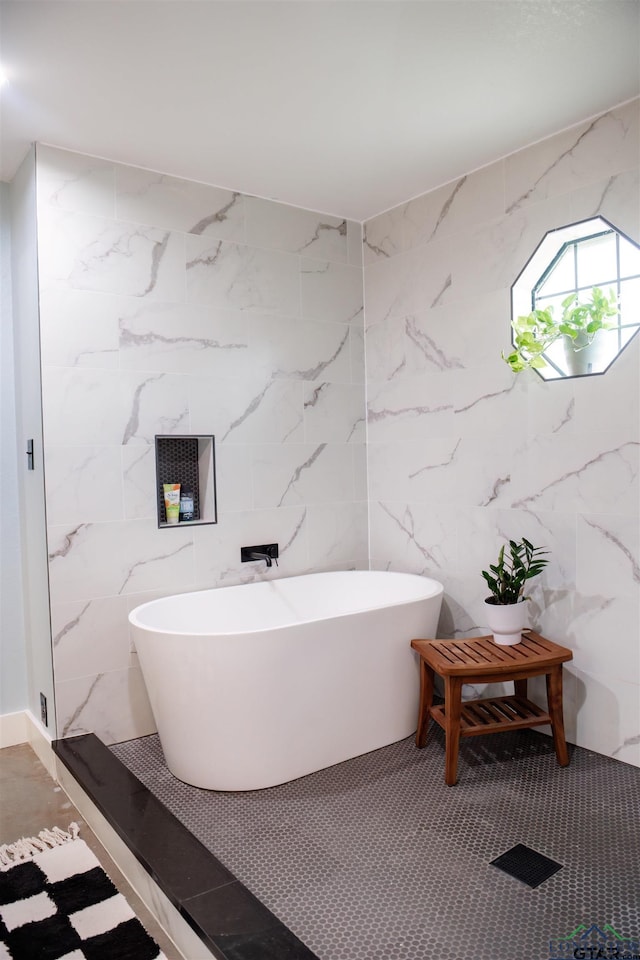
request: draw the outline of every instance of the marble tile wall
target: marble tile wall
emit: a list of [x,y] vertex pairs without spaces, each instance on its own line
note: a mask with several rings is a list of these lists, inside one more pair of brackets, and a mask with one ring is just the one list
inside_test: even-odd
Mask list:
[[479,572],[493,562],[504,539],[524,536],[550,550],[551,563],[532,591],[530,624],[575,652],[566,670],[565,710],[569,740],[596,751],[640,766],[640,549],[639,428],[640,336],[635,339],[606,375],[545,384],[533,371],[513,375],[499,355],[510,343],[510,286],[548,229],[600,214],[640,242],[639,144],[639,101],[634,101],[367,221],[363,234],[371,556],[372,567],[423,573],[444,582],[446,595],[440,629],[444,637],[487,633],[483,615],[484,583]]
[[[204,185],[41,146],[37,150],[38,227],[45,456],[50,579],[58,737],[93,731],[107,743],[143,735],[155,729],[130,638],[126,614],[140,601],[171,593],[324,569],[363,568],[368,564],[361,225]],[[158,530],[156,518],[154,436],[161,433],[215,434],[219,524]],[[240,546],[273,541],[280,544],[280,567],[269,572],[258,564],[240,564]]]

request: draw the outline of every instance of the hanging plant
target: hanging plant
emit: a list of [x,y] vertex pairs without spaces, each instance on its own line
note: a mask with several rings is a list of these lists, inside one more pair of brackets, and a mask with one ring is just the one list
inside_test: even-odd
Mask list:
[[528,368],[541,369],[547,365],[543,355],[555,341],[564,336],[568,338],[576,352],[590,345],[599,331],[613,328],[614,324],[607,320],[618,315],[618,305],[616,295],[612,288],[607,295],[598,287],[592,287],[590,300],[581,303],[577,293],[572,293],[562,301],[562,316],[557,320],[553,314],[553,305],[533,311],[512,321],[511,325],[514,331],[514,350],[508,354],[502,353],[502,357],[516,373]]

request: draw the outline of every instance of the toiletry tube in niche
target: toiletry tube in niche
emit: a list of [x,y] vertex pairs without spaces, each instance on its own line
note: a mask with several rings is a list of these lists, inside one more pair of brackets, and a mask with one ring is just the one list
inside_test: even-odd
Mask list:
[[177,524],[179,521],[180,507],[180,484],[163,483],[163,487],[166,517],[167,524]]
[[194,498],[193,493],[181,490],[180,497],[180,522],[192,521],[194,518]]

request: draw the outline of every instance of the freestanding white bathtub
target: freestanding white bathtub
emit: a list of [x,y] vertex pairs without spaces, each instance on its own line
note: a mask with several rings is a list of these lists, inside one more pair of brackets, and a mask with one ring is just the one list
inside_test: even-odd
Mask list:
[[138,607],[128,616],[167,765],[176,777],[198,787],[225,791],[259,789],[283,783],[410,736],[416,726],[419,688],[418,659],[409,642],[415,637],[435,637],[443,591],[441,583],[416,575],[369,571],[350,571],[313,574],[196,592],[155,600]]

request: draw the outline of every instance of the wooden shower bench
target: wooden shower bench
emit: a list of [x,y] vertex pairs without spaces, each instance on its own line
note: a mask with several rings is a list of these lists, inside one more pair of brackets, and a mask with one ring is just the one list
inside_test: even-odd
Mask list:
[[[415,746],[424,747],[430,717],[444,729],[446,738],[445,781],[448,785],[456,784],[459,743],[460,737],[495,733],[550,724],[558,763],[565,767],[569,762],[564,730],[562,699],[562,664],[572,659],[572,651],[544,638],[531,630],[524,630],[521,643],[511,646],[496,645],[491,636],[477,637],[459,640],[414,639],[410,645],[420,656],[420,701]],[[513,696],[461,701],[462,684],[504,682],[513,680],[515,691]],[[527,679],[539,675],[546,675],[548,710],[544,710],[527,698]],[[445,704],[432,704],[435,673],[444,679]]]

